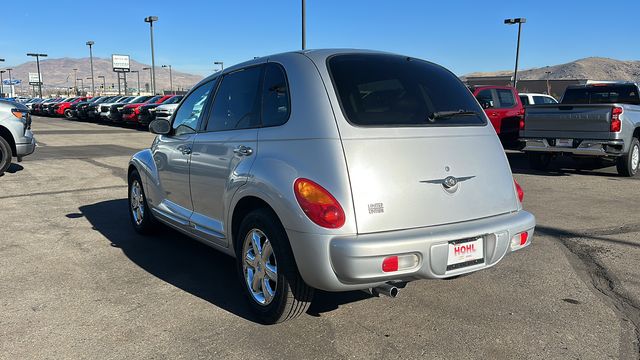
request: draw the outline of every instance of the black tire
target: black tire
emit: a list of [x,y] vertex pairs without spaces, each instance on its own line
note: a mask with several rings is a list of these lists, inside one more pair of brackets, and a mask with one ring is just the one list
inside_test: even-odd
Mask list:
[[[632,138],[631,144],[627,153],[617,159],[617,170],[619,175],[627,177],[632,177],[636,175],[640,166],[640,161],[638,161],[638,157],[640,157],[640,141],[636,138]],[[636,160],[634,160],[634,152],[635,156]]]
[[12,151],[10,145],[4,138],[0,137],[0,175],[3,175],[6,170],[8,169],[11,164],[12,160]]
[[67,119],[72,119],[73,117],[70,109],[66,109],[64,112],[64,117]]
[[[157,223],[156,222],[147,203],[146,197],[140,176],[137,170],[133,170],[129,175],[128,184],[128,211],[131,222],[136,232],[145,235],[152,233],[156,228]],[[138,186],[140,196],[136,197],[132,192],[132,189],[136,186]],[[135,211],[133,201],[137,205],[142,205],[142,212]]]
[[535,170],[545,171],[548,168],[552,158],[551,154],[528,153],[529,163],[531,168]]
[[[274,324],[295,318],[307,311],[313,297],[314,289],[306,284],[299,274],[286,232],[274,213],[267,209],[262,208],[252,211],[241,221],[236,242],[237,269],[243,292],[252,310],[263,324]],[[275,291],[269,303],[262,304],[255,298],[245,275],[244,262],[244,249],[245,241],[250,233],[254,233],[256,229],[264,235],[264,244],[270,243],[277,270],[277,281],[275,285]],[[265,261],[264,270],[267,267]],[[261,246],[262,251],[266,248]],[[270,284],[274,282],[267,280]]]

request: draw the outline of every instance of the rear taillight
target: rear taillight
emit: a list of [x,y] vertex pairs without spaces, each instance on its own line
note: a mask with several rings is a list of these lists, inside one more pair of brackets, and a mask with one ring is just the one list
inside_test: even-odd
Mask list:
[[295,181],[294,186],[294,191],[297,201],[308,218],[318,225],[327,228],[339,228],[343,226],[345,222],[345,214],[339,202],[325,189],[316,183],[308,179],[300,178]]
[[420,261],[418,256],[415,254],[405,254],[401,255],[396,255],[385,257],[382,262],[382,272],[392,272],[406,270],[411,269],[417,267]]
[[514,178],[514,182],[516,190],[517,195],[520,202],[522,203],[524,198],[524,192],[522,188]]
[[526,109],[523,107],[519,113],[520,116],[519,127],[520,130],[524,130],[525,124],[525,119]]
[[533,230],[532,228],[531,230],[525,231],[521,233],[514,235],[511,239],[510,247],[512,251],[517,250],[528,245],[530,243],[530,239],[529,232]]
[[623,108],[621,107],[613,107],[612,112],[610,130],[610,132],[619,132],[621,129],[621,121],[619,117],[623,112]]

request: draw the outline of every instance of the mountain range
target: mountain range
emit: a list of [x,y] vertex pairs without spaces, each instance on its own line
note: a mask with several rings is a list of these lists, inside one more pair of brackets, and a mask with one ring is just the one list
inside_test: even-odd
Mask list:
[[[85,90],[91,90],[91,78],[90,58],[67,58],[49,59],[45,58],[40,60],[40,67],[43,86],[43,91],[49,91],[55,89],[65,89],[75,86],[74,78],[77,73],[77,78],[83,80],[76,83],[79,88],[84,84]],[[97,76],[105,76],[104,82],[108,88],[118,88],[117,75],[112,70],[111,59],[93,57],[95,86],[98,92],[103,80]],[[202,76],[177,71],[172,68],[173,86],[174,90],[179,89],[187,89],[201,80]],[[13,67],[11,71],[12,79],[21,79],[24,87],[28,87],[28,73],[37,73],[37,66],[36,61],[30,61]],[[170,83],[169,70],[157,65],[155,71],[157,84],[156,88],[159,93],[162,89],[170,90]],[[142,70],[142,68],[152,66],[130,59],[130,70],[140,70],[140,86],[144,92],[145,84],[150,84],[150,77],[149,70]],[[127,78],[127,84],[129,88],[137,88],[137,73],[128,73]],[[4,72],[3,79],[9,79],[8,72]],[[20,86],[16,86],[17,91]]]
[[[518,79],[544,80],[549,79],[579,79],[602,80],[619,80],[636,81],[640,82],[640,61],[625,61],[600,57],[590,57],[563,64],[523,70],[518,70]],[[513,75],[513,69],[501,71],[491,72],[475,72],[464,75],[462,78],[480,76],[509,76]]]

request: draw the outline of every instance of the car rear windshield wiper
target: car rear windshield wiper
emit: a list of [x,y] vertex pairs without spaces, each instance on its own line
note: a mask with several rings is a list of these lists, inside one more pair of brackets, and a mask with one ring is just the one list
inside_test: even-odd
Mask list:
[[461,109],[457,110],[451,111],[438,111],[431,114],[427,119],[428,121],[433,122],[434,122],[439,119],[450,118],[450,117],[459,116],[478,115],[478,113],[474,111],[470,111]]

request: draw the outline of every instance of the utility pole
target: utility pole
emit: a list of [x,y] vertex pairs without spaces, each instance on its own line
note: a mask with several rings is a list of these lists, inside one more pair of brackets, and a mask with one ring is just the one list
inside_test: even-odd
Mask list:
[[137,75],[137,94],[139,97],[140,93],[140,77],[139,70],[133,70],[129,72],[136,73]]
[[92,96],[95,96],[94,76],[93,60],[92,53],[92,46],[95,44],[94,41],[87,41],[86,44],[87,45],[89,46],[90,54],[91,75],[91,80],[92,88],[91,86],[92,92]]
[[74,88],[77,96],[78,91],[77,82],[77,73],[78,69],[76,68],[75,68],[71,70],[75,71],[74,72]]
[[521,27],[523,23],[526,23],[526,18],[515,18],[511,19],[505,19],[503,23],[509,25],[518,24],[518,30],[517,43],[516,56],[514,74],[513,83],[513,87],[517,89],[517,74],[519,57],[520,39],[521,31]]
[[103,86],[102,93],[103,95],[106,91],[106,81],[105,76],[100,75],[99,77],[98,75],[98,78],[102,78],[103,82]]
[[545,71],[546,77],[547,95],[551,95],[550,85],[549,81],[549,77],[552,72],[550,71]]
[[144,19],[144,21],[149,23],[150,25],[150,30],[151,50],[152,64],[151,68],[152,74],[152,83],[153,95],[157,94],[156,93],[155,67],[154,51],[153,34],[153,22],[158,21],[158,17],[156,16],[149,16]]

